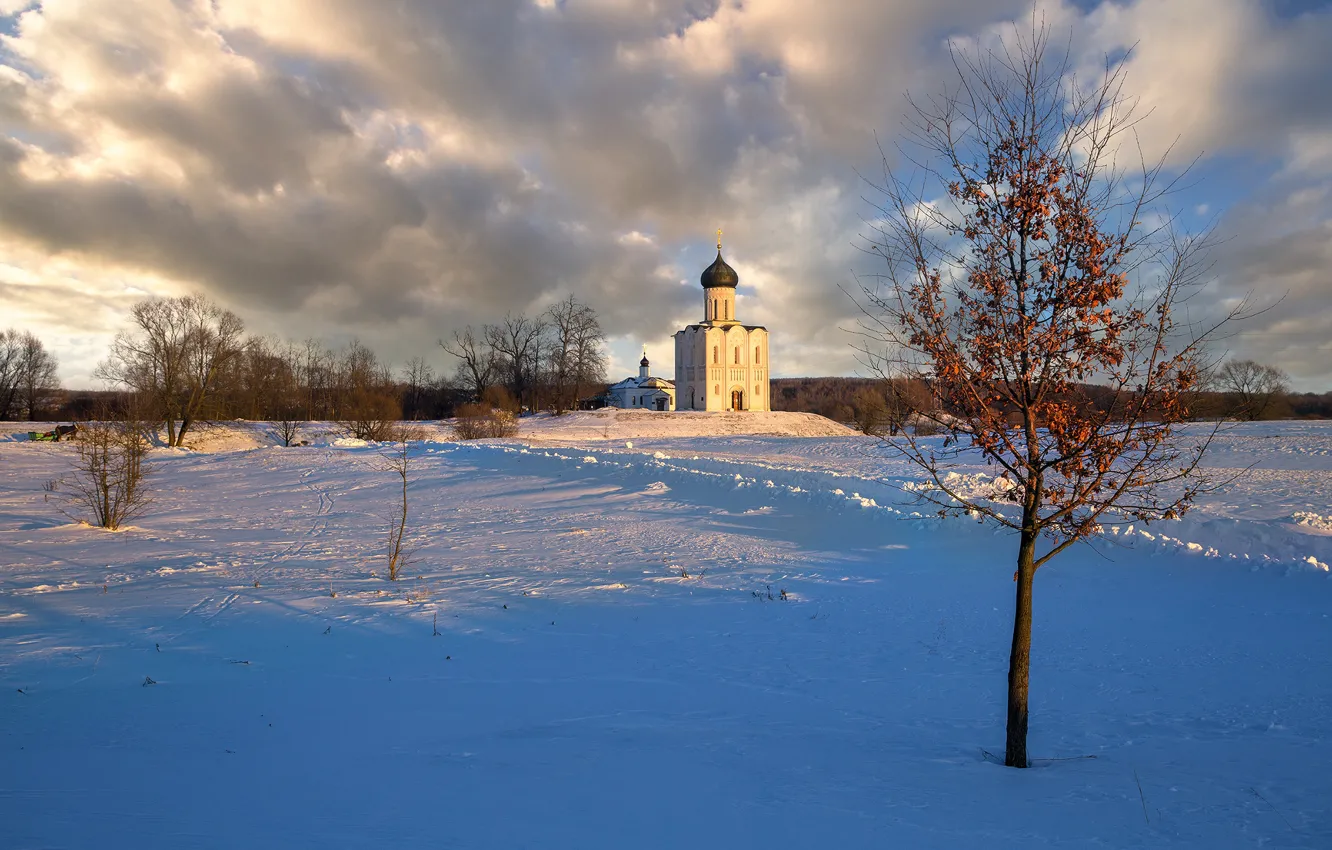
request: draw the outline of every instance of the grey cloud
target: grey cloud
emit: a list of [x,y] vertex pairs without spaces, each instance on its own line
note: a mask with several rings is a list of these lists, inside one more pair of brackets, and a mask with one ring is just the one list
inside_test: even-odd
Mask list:
[[201,161],[208,169],[200,178],[215,177],[237,192],[269,191],[279,183],[295,188],[307,186],[311,178],[311,155],[324,137],[347,136],[350,131],[341,118],[335,104],[314,99],[297,80],[272,76],[256,81],[223,79],[187,96],[149,92],[136,89],[98,103],[101,113],[131,135],[159,139],[174,158],[184,162]]
[[0,223],[9,234],[25,237],[55,252],[76,252],[99,257],[114,264],[158,271],[223,292],[232,291],[264,306],[294,308],[316,287],[348,280],[365,254],[373,252],[392,227],[419,225],[423,212],[415,196],[388,177],[364,169],[326,175],[330,185],[357,193],[348,197],[276,199],[261,208],[232,208],[213,195],[193,198],[150,183],[109,179],[58,178],[35,181],[23,177],[10,147],[4,158],[8,166],[0,174]]
[[[555,12],[522,0],[286,3],[271,8],[305,16],[293,31],[259,20],[212,19],[198,5],[150,4],[139,19],[118,0],[57,21],[25,48],[24,65],[49,63],[27,86],[0,77],[0,131],[37,145],[59,163],[99,152],[85,125],[93,120],[139,141],[182,174],[36,173],[18,145],[0,140],[0,236],[115,267],[150,271],[205,290],[245,316],[256,329],[296,336],[360,335],[400,363],[462,324],[491,321],[510,310],[538,311],[566,292],[596,303],[611,335],[659,338],[698,313],[695,260],[681,261],[680,245],[706,265],[705,239],[718,224],[728,231],[728,253],[755,263],[765,284],[745,291],[747,318],[770,325],[780,372],[854,371],[849,334],[856,307],[838,291],[865,262],[850,246],[866,212],[854,166],[874,156],[872,130],[892,137],[908,86],[935,90],[944,39],[1022,14],[1025,3],[952,0],[934,4],[849,0],[830,12],[793,3],[780,14],[761,3],[570,4]],[[1260,121],[1292,128],[1300,98],[1321,104],[1308,79],[1286,92],[1294,60],[1248,80],[1239,98],[1268,101]],[[710,18],[733,27],[713,49],[735,55],[722,74],[690,67],[666,48]],[[1272,233],[1234,263],[1253,263],[1253,274],[1275,275],[1284,260],[1299,277],[1320,262],[1314,241],[1283,247]],[[61,111],[61,76],[70,58],[106,84],[76,110]],[[183,89],[172,86],[173,71],[205,63],[210,71]],[[426,125],[457,136],[449,147],[428,136]],[[629,229],[650,233],[655,242],[619,242]],[[406,149],[417,157],[405,165],[388,161]],[[1292,49],[1317,53],[1307,34]],[[806,59],[789,51],[797,41],[810,49]]]
[[1249,358],[1285,368],[1300,390],[1327,391],[1332,362],[1332,179],[1310,185],[1274,186],[1260,196],[1237,205],[1218,223],[1218,234],[1227,238],[1215,251],[1215,268],[1218,274],[1217,291],[1224,300],[1251,296],[1254,307],[1264,311],[1232,328],[1225,345],[1230,356]]

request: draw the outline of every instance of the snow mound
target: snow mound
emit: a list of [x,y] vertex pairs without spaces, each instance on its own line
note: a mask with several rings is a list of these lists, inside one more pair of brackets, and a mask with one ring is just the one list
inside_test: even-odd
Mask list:
[[1323,515],[1313,512],[1297,512],[1293,514],[1292,519],[1297,525],[1303,526],[1315,531],[1332,533],[1332,515]]
[[[816,414],[789,412],[661,412],[607,408],[556,415],[545,413],[520,417],[518,439],[525,442],[567,443],[593,441],[617,441],[632,449],[634,440],[653,439],[738,436],[812,437],[844,437],[857,435],[854,430]],[[193,452],[212,454],[282,446],[272,423],[231,419],[232,421],[197,423],[185,437],[186,448]],[[296,439],[316,446],[363,447],[369,444],[346,436],[338,423],[315,421],[301,424]],[[450,420],[409,423],[423,440],[449,442],[455,439]],[[28,430],[51,430],[57,423],[0,423],[0,443],[25,441]],[[165,446],[165,430],[158,435],[157,445]]]

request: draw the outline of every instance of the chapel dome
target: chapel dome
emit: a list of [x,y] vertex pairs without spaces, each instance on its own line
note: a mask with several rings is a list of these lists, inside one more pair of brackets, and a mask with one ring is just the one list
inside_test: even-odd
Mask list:
[[701,285],[705,288],[728,287],[735,288],[738,284],[738,274],[723,259],[719,247],[716,259],[701,275],[700,279]]

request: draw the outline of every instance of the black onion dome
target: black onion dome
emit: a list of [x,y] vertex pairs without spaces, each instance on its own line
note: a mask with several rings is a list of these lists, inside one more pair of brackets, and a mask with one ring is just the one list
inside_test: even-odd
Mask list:
[[644,367],[649,366],[649,361],[645,353],[643,357],[640,361],[640,366]]
[[723,259],[719,248],[716,260],[701,274],[700,281],[704,288],[729,287],[735,288],[738,284],[738,274]]

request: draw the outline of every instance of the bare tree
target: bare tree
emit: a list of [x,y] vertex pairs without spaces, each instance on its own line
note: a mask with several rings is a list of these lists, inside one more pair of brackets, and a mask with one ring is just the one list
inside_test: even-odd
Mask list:
[[273,433],[282,443],[283,447],[290,447],[299,435],[301,430],[306,424],[304,420],[297,417],[293,408],[284,408],[273,420]]
[[322,343],[313,339],[306,339],[302,345],[296,358],[298,381],[304,392],[304,419],[333,418],[331,397],[333,393],[334,356]]
[[447,353],[458,359],[457,370],[457,383],[468,391],[472,401],[480,401],[486,389],[495,379],[497,370],[495,353],[487,345],[484,331],[479,339],[473,327],[469,326],[462,331],[454,331],[452,341],[439,340],[438,344]]
[[23,348],[21,332],[13,328],[0,332],[0,420],[8,420],[15,417],[18,408],[20,379]]
[[293,367],[291,353],[292,346],[275,338],[252,337],[244,342],[241,353],[231,364],[230,375],[219,383],[219,389],[225,389],[228,397],[224,406],[227,416],[239,415],[251,420],[265,420],[274,418],[278,410],[288,404],[297,392],[297,375]]
[[363,440],[384,441],[394,439],[396,424],[401,416],[401,407],[394,391],[389,366],[380,363],[375,353],[357,340],[353,340],[342,354],[338,371],[337,418],[350,435]]
[[509,314],[498,324],[484,326],[485,342],[494,353],[498,370],[504,377],[505,384],[521,405],[531,406],[531,391],[540,366],[543,339],[548,327],[544,318],[530,319],[526,316]]
[[416,420],[420,419],[426,407],[426,395],[434,378],[432,369],[421,357],[413,357],[407,363],[403,371],[403,377],[406,383],[406,391],[403,405],[405,418]]
[[58,388],[57,361],[54,355],[47,351],[41,340],[31,332],[21,332],[13,328],[0,332],[0,420],[18,418],[35,419],[46,404],[52,392]]
[[198,295],[169,298],[153,298],[138,302],[131,311],[136,330],[119,334],[114,341],[109,358],[97,368],[98,377],[127,386],[139,393],[150,406],[149,413],[166,425],[168,446],[180,446],[192,425],[202,416],[217,392],[228,367],[243,352],[243,323],[235,314]]
[[603,380],[605,370],[604,335],[595,311],[570,296],[547,310],[546,318],[552,333],[548,355],[548,371],[553,387],[552,406],[559,411],[573,408],[582,395],[583,388]]
[[284,447],[290,447],[303,427],[307,424],[307,388],[303,382],[305,348],[289,340],[275,352],[282,362],[279,380],[274,389],[274,395],[267,416],[273,422],[275,434],[282,442]]
[[1228,398],[1231,414],[1238,418],[1254,421],[1264,418],[1275,410],[1278,402],[1289,392],[1289,382],[1285,373],[1274,367],[1251,360],[1230,360],[1221,366],[1216,375],[1216,385]]
[[52,392],[59,387],[57,372],[58,365],[55,356],[46,350],[40,339],[30,332],[21,335],[22,350],[18,372],[19,396],[20,404],[28,421],[38,418],[38,414],[47,403]]
[[[1097,80],[1074,79],[1068,56],[1051,55],[1043,23],[991,51],[954,53],[956,87],[926,102],[912,101],[911,134],[902,153],[917,169],[909,179],[892,172],[886,157],[871,251],[883,259],[885,271],[862,290],[866,359],[881,375],[927,372],[944,411],[924,413],[946,437],[941,445],[904,431],[890,442],[928,477],[923,496],[945,515],[970,513],[1017,533],[1016,591],[1008,682],[1006,765],[1026,767],[1033,580],[1037,569],[1079,541],[1098,535],[1107,514],[1141,523],[1177,517],[1215,483],[1198,474],[1208,434],[1179,439],[1175,426],[1187,418],[1186,394],[1197,381],[1201,345],[1213,328],[1177,325],[1176,309],[1204,273],[1204,237],[1179,234],[1155,208],[1173,187],[1160,161],[1125,172],[1115,158],[1119,151],[1133,148],[1133,102],[1123,94],[1124,61],[1110,63]],[[952,469],[967,461],[989,463],[1001,473],[988,498],[959,486]],[[1093,378],[1110,386],[1110,403],[1095,404],[1085,391]]]
[[591,388],[608,382],[606,372],[608,363],[605,335],[594,312],[588,307],[588,314],[585,319],[574,326],[573,339],[573,401],[576,405]]

